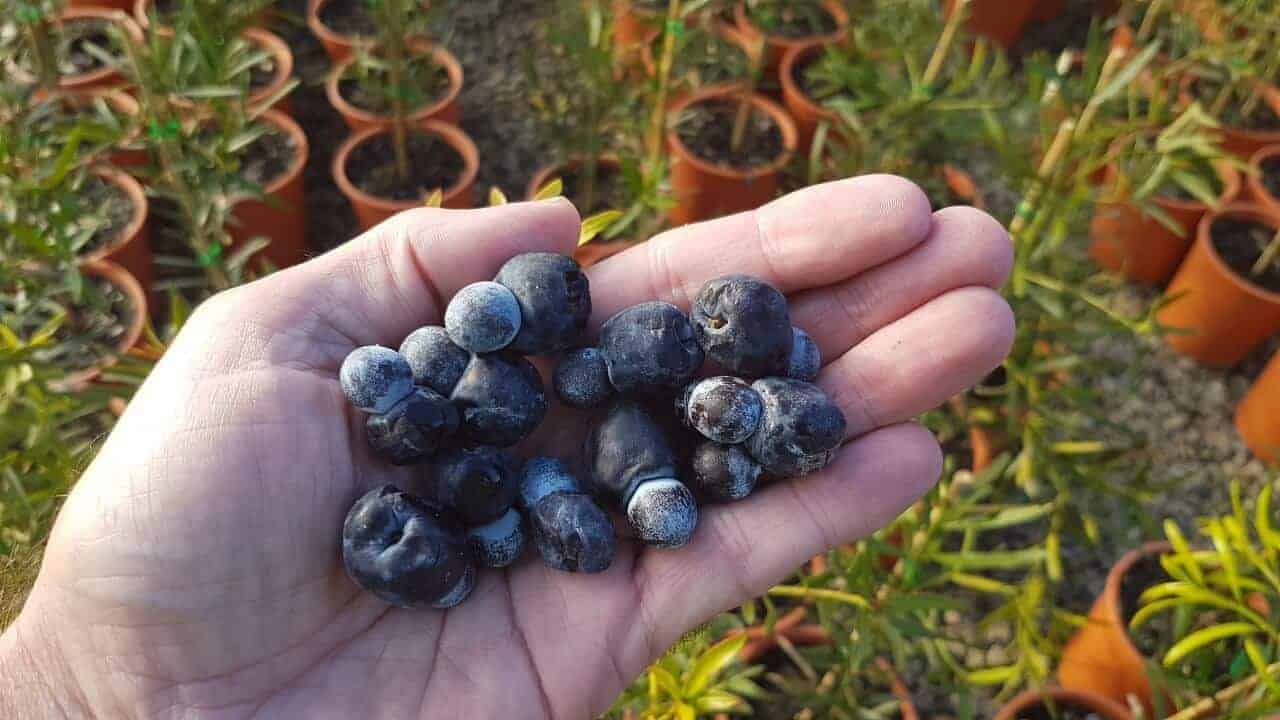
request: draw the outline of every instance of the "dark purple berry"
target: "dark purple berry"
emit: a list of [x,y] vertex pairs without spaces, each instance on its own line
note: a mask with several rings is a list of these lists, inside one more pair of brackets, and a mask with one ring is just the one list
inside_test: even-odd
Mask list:
[[590,496],[586,494],[578,481],[560,460],[541,456],[527,461],[520,475],[520,503],[528,515],[535,545],[548,566],[563,571],[594,573],[606,570],[611,564],[616,551],[616,533],[608,516]]
[[811,337],[803,330],[797,327],[793,327],[793,345],[786,375],[791,378],[811,382],[816,380],[822,365],[820,352],[818,347]]
[[612,384],[620,393],[641,392],[659,392],[678,388],[693,378],[702,365],[704,356],[694,336],[688,317],[675,306],[665,302],[646,302],[621,311],[605,322],[601,330],[600,349],[604,356]]
[[452,299],[446,309],[444,323],[449,336],[456,345],[475,353],[490,353],[507,347],[516,336],[521,326],[521,314],[519,304],[510,290],[495,282],[484,281],[470,284],[461,289]]
[[395,351],[382,346],[372,345],[357,348],[347,355],[342,364],[339,375],[341,389],[354,407],[366,413],[379,414],[387,412],[410,393],[413,388],[413,373],[405,359]]
[[690,316],[698,342],[708,357],[736,376],[751,378],[786,374],[793,346],[793,334],[785,297],[775,288],[759,279],[743,275],[730,275],[709,281],[702,288],[694,301]]
[[584,348],[567,353],[556,366],[553,376],[553,386],[557,395],[564,404],[579,409],[588,409],[602,406],[614,395],[614,389],[609,379],[607,366],[603,354],[596,348]]
[[450,395],[470,361],[470,353],[453,343],[445,329],[439,326],[426,326],[413,331],[402,343],[399,351],[412,368],[415,383],[422,387],[427,387],[446,397]]
[[376,454],[397,465],[411,464],[427,457],[442,448],[455,434],[459,425],[459,415],[452,403],[434,391],[418,387],[385,414],[369,416],[366,421],[366,430],[369,443]]
[[461,413],[461,435],[469,444],[510,447],[527,438],[537,427],[546,413],[547,403],[541,378],[534,366],[525,358],[510,352],[474,356],[450,397]]
[[745,498],[754,490],[763,469],[744,449],[737,445],[723,445],[708,441],[702,444],[694,451],[690,463],[689,485],[701,497],[712,502],[728,502]]
[[445,451],[437,457],[430,475],[431,485],[430,499],[458,513],[461,520],[468,526],[482,525],[496,520],[515,504],[518,493],[518,483],[513,462],[505,453],[494,448],[479,447],[467,449]]
[[526,355],[540,355],[563,351],[577,344],[585,330],[592,308],[588,278],[572,257],[550,253],[527,253],[512,258],[505,263],[495,278],[496,282],[508,288],[517,300],[521,315],[520,329],[509,347],[513,350]]
[[343,557],[347,573],[358,585],[393,605],[404,608],[430,606],[442,608],[455,606],[467,597],[475,583],[475,566],[461,528],[438,507],[401,491],[392,485],[385,485],[369,492],[357,500],[348,513],[343,528]]
[[843,442],[846,426],[844,414],[817,386],[807,382],[784,378],[767,378],[753,383],[763,402],[764,412],[759,427],[745,445],[751,455],[771,476],[783,478],[805,475],[821,469],[831,461]]
[[487,524],[471,527],[467,533],[468,541],[478,562],[482,566],[492,568],[501,568],[509,566],[518,559],[524,547],[526,540],[523,518],[518,510],[512,508],[499,518]]
[[677,401],[677,407],[681,420],[707,438],[723,444],[734,444],[743,442],[753,434],[760,421],[763,409],[760,397],[745,381],[730,376],[717,376],[692,382]]

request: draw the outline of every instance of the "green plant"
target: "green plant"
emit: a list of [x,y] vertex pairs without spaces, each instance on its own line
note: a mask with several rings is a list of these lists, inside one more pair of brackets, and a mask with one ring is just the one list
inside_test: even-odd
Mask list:
[[763,692],[754,679],[763,670],[758,667],[734,668],[735,657],[748,639],[741,633],[712,644],[708,639],[712,629],[724,623],[714,623],[707,628],[686,637],[662,659],[652,665],[615,703],[614,712],[635,708],[642,720],[691,720],[719,713],[745,714],[750,710],[745,698],[762,698]]
[[7,3],[5,16],[14,18],[20,28],[18,46],[20,54],[24,51],[39,87],[49,88],[56,86],[59,75],[56,31],[53,22],[66,4],[61,0],[15,0]]
[[772,35],[803,36],[827,34],[835,30],[834,20],[825,8],[822,0],[746,0],[744,3],[747,15],[753,24]]

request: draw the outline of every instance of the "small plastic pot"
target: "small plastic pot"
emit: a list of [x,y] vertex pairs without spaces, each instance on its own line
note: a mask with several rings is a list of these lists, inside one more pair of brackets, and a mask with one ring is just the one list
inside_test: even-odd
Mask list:
[[[1224,150],[1235,155],[1246,162],[1256,153],[1266,146],[1280,144],[1280,129],[1266,130],[1253,130],[1223,124],[1219,132],[1221,137],[1221,145]],[[1280,117],[1280,90],[1273,84],[1263,81],[1259,90],[1261,102],[1265,103],[1277,117]],[[1191,86],[1196,80],[1195,73],[1186,73],[1179,82],[1179,102],[1188,106],[1194,99],[1191,93]]]
[[613,46],[615,62],[623,66],[633,66],[639,63],[642,49],[652,38],[655,31],[659,30],[665,15],[656,11],[635,5],[629,0],[613,0],[612,5],[613,27]]
[[[98,68],[92,71],[59,77],[57,86],[62,91],[76,93],[91,93],[97,90],[120,87],[126,84],[126,80],[117,68],[108,66]],[[139,42],[143,40],[142,31],[133,20],[113,9],[98,7],[73,7],[63,9],[57,17],[56,23],[60,24],[76,20],[99,20],[109,23],[119,24],[123,30],[135,40]],[[20,84],[35,84],[36,78],[26,71],[13,65],[4,68]]]
[[[83,92],[66,92],[58,91],[51,95],[43,90],[38,90],[32,97],[32,102],[47,102],[52,96],[58,102],[65,103],[70,111],[83,112],[96,100],[101,99],[118,115],[133,118],[141,111],[138,101],[122,89],[116,88],[102,88]],[[107,162],[112,166],[129,171],[148,162],[147,149],[137,144],[136,131],[131,133],[107,153]]]
[[332,62],[338,63],[352,56],[357,48],[371,46],[374,42],[373,38],[339,34],[323,23],[320,16],[323,8],[330,0],[308,0],[306,20],[309,28],[319,40]]
[[233,208],[230,214],[235,221],[226,227],[237,247],[255,237],[267,237],[272,242],[259,253],[277,267],[286,267],[302,261],[306,253],[306,214],[303,173],[309,154],[309,143],[304,131],[291,117],[277,110],[268,110],[261,116],[262,120],[274,126],[292,139],[294,147],[294,156],[285,171],[264,186],[265,197],[239,200]]
[[1251,202],[1256,202],[1280,213],[1280,197],[1275,196],[1265,184],[1262,170],[1264,162],[1270,159],[1280,157],[1280,144],[1262,147],[1250,159],[1250,165],[1255,172],[1246,176],[1244,183],[1243,198]]
[[1237,430],[1255,456],[1269,463],[1280,463],[1280,353],[1276,353],[1237,406],[1234,420]]
[[108,261],[120,266],[146,290],[150,291],[154,279],[153,254],[150,246],[149,203],[144,189],[136,179],[121,170],[106,165],[95,167],[92,172],[102,180],[113,185],[127,195],[133,209],[130,219],[115,241],[82,256],[79,260],[81,264],[87,265],[102,261]]
[[[458,99],[464,80],[463,68],[454,55],[441,46],[432,46],[429,51],[434,62],[445,69],[450,84],[442,97],[409,113],[408,119],[413,124],[419,124],[430,119],[457,125],[460,118]],[[374,127],[387,129],[392,121],[390,115],[366,110],[351,103],[341,94],[341,80],[358,59],[353,55],[336,64],[326,81],[325,90],[329,102],[340,115],[351,130],[356,132]]]
[[[670,176],[675,205],[670,211],[670,219],[677,225],[753,209],[765,204],[776,196],[781,172],[794,154],[797,144],[797,132],[794,123],[783,107],[758,93],[751,98],[755,110],[766,112],[779,128],[782,136],[783,151],[771,163],[745,170],[717,165],[702,159],[685,146],[674,129],[667,131],[667,141],[672,157]],[[685,109],[696,104],[713,100],[736,101],[740,86],[735,83],[708,87],[679,99],[671,106],[671,117],[675,118]]]
[[784,54],[779,67],[779,78],[783,103],[795,122],[797,133],[797,146],[800,152],[807,153],[811,147],[814,135],[819,124],[826,121],[832,127],[836,126],[837,116],[834,112],[823,107],[807,94],[795,76],[796,71],[807,61],[822,51],[829,41],[823,40],[811,40],[805,43],[793,45]]
[[[1037,12],[1041,3],[1037,0],[971,0],[968,5],[968,16],[965,22],[968,32],[986,37],[998,43],[1007,49],[1013,46],[1021,36],[1024,28]],[[949,16],[957,6],[957,0],[944,0],[944,14]]]
[[1111,568],[1102,591],[1095,600],[1088,617],[1088,623],[1076,632],[1065,647],[1059,665],[1058,678],[1063,688],[1099,696],[1123,708],[1128,707],[1129,697],[1135,697],[1146,709],[1149,717],[1152,709],[1152,689],[1143,657],[1131,640],[1125,621],[1126,609],[1122,605],[1121,591],[1125,576],[1140,560],[1170,552],[1172,548],[1167,542],[1150,542],[1126,553]]
[[[262,108],[267,100],[274,96],[290,82],[294,67],[294,58],[291,50],[281,37],[260,28],[249,28],[243,33],[243,37],[261,49],[271,54],[274,61],[274,73],[271,80],[268,84],[253,91],[248,98],[249,107],[255,109]],[[289,97],[285,96],[269,107],[287,114],[292,114],[292,107]]]
[[114,349],[114,353],[93,366],[69,375],[59,380],[56,386],[61,391],[75,391],[83,389],[99,377],[103,371],[116,363],[119,358],[139,343],[148,315],[147,294],[140,283],[123,267],[107,260],[97,259],[83,261],[80,265],[81,272],[87,277],[104,279],[122,291],[128,298],[134,312]]
[[[369,194],[357,187],[348,175],[347,166],[351,153],[362,144],[377,136],[390,133],[389,129],[374,127],[353,134],[338,148],[333,160],[332,173],[339,188],[349,200],[361,228],[368,229],[400,212],[421,206],[423,202],[412,200],[394,200]],[[425,121],[419,130],[436,136],[446,142],[462,157],[464,166],[458,180],[443,192],[442,208],[467,209],[473,206],[472,193],[479,167],[478,150],[469,136],[456,126],[436,121]]]
[[[1146,215],[1133,203],[1097,203],[1091,223],[1089,255],[1101,266],[1133,281],[1153,286],[1163,286],[1175,273],[1192,244],[1198,223],[1211,208],[1198,200],[1156,197],[1151,200],[1184,230],[1180,236],[1155,219]],[[1219,208],[1235,199],[1241,190],[1240,174],[1228,164],[1220,164],[1218,169],[1224,189],[1219,198]],[[1106,167],[1105,182],[1111,182],[1117,171],[1113,164]]]
[[837,28],[834,32],[823,35],[817,35],[793,38],[766,34],[751,22],[745,3],[739,3],[735,6],[734,15],[738,28],[748,39],[749,43],[758,42],[760,37],[764,35],[765,59],[763,68],[767,74],[777,70],[786,52],[794,47],[816,41],[824,43],[837,41],[843,38],[847,32],[850,21],[850,15],[844,4],[836,0],[824,0],[823,6],[836,22]]
[[1124,706],[1101,696],[1089,692],[1058,687],[1053,687],[1037,690],[1028,690],[1010,700],[995,716],[995,720],[1016,720],[1024,713],[1046,705],[1057,708],[1069,708],[1092,713],[1105,720],[1133,720],[1133,716]]
[[1167,295],[1178,298],[1158,311],[1158,320],[1166,326],[1185,329],[1191,332],[1167,334],[1164,339],[1172,348],[1213,367],[1232,367],[1280,329],[1280,295],[1261,288],[1236,274],[1221,258],[1214,247],[1210,231],[1214,221],[1223,217],[1237,217],[1280,228],[1280,216],[1261,205],[1234,203],[1206,214],[1199,223],[1194,244],[1168,286]]

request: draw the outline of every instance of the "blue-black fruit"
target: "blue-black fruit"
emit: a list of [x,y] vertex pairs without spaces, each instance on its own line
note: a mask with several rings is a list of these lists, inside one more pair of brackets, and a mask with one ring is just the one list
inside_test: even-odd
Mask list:
[[764,412],[760,425],[745,445],[751,455],[771,476],[783,478],[805,475],[819,470],[828,464],[842,444],[847,423],[842,412],[817,386],[807,382],[785,378],[767,378],[754,382],[753,387],[763,400]]
[[811,382],[816,379],[821,368],[821,358],[820,351],[815,342],[804,330],[794,326],[793,331],[793,346],[786,375],[791,378]]
[[552,253],[527,253],[513,257],[504,264],[495,278],[496,282],[508,288],[517,300],[521,315],[520,329],[509,348],[526,355],[539,355],[563,351],[577,344],[585,330],[591,311],[591,297],[587,276],[571,257]]
[[469,444],[509,447],[521,442],[534,431],[546,413],[547,403],[541,377],[529,360],[510,352],[474,356],[450,396],[461,415],[461,435]]
[[753,434],[759,424],[763,409],[760,397],[747,382],[731,376],[716,376],[695,381],[689,384],[677,400],[677,410],[681,420],[707,438],[723,444],[734,444],[743,442]]
[[486,524],[469,528],[467,532],[468,541],[479,564],[484,567],[501,568],[509,566],[518,559],[526,543],[526,535],[523,518],[517,509],[511,508],[498,519]]
[[427,497],[458,513],[462,522],[468,526],[483,525],[498,519],[514,505],[519,491],[515,465],[506,453],[490,446],[444,451],[435,460],[429,476],[431,491]]
[[464,349],[477,353],[495,352],[508,346],[521,328],[521,314],[518,302],[509,289],[497,283],[485,281],[466,285],[452,298],[447,307],[444,318],[444,325],[453,342]]
[[392,485],[384,485],[369,492],[357,500],[348,513],[343,528],[343,557],[347,573],[358,585],[388,602],[402,608],[430,606],[441,608],[451,607],[463,601],[471,591],[475,582],[475,565],[461,528],[439,507],[401,491]]
[[421,387],[427,387],[444,396],[449,396],[469,364],[471,355],[452,341],[442,326],[424,326],[409,334],[401,344],[399,351],[409,364],[413,372],[414,382]]
[[603,354],[596,348],[590,347],[572,351],[564,355],[553,372],[553,387],[557,395],[564,404],[579,409],[587,409],[603,406],[615,393],[609,378],[607,366]]
[[591,573],[602,572],[610,566],[616,553],[617,542],[615,530],[608,516],[590,495],[586,494],[577,480],[558,459],[542,457],[529,460],[521,471],[521,506],[528,516],[535,545],[547,566],[564,571]]
[[451,402],[437,393],[426,388],[418,387],[389,411],[380,415],[370,415],[366,421],[366,433],[371,447],[377,455],[397,465],[411,464],[426,458],[446,445],[453,437],[459,427],[459,414]]
[[605,322],[601,330],[600,349],[604,356],[612,385],[620,393],[669,391],[679,388],[693,378],[703,363],[704,355],[696,339],[688,317],[674,305],[657,301],[639,304],[621,311]]
[[351,404],[358,409],[367,413],[377,414],[386,413],[413,390],[413,373],[407,361],[395,351],[382,346],[372,345],[357,348],[349,353],[343,361],[339,374],[341,388]]
[[788,370],[793,342],[793,334],[786,299],[777,289],[759,279],[744,275],[734,274],[711,280],[704,285],[695,298],[690,316],[697,339],[707,356],[735,376],[751,378],[785,374]]
[[729,502],[745,498],[753,491],[762,473],[762,467],[739,445],[722,445],[708,440],[697,447],[690,458],[689,486],[701,497],[711,502]]

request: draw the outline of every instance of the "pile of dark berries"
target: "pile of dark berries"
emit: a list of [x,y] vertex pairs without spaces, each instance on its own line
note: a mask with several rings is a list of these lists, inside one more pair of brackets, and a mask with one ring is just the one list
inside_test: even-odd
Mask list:
[[[373,453],[393,464],[421,466],[411,493],[386,484],[357,499],[342,528],[344,563],[354,582],[396,606],[449,608],[463,601],[473,589],[479,567],[503,568],[517,561],[530,540],[548,566],[562,571],[602,572],[612,564],[618,541],[606,506],[624,513],[634,538],[650,546],[675,549],[689,541],[697,524],[699,504],[746,498],[762,478],[792,478],[822,469],[840,448],[846,427],[842,412],[812,383],[822,363],[810,336],[791,325],[784,295],[759,279],[733,274],[704,285],[689,316],[666,302],[643,303],[617,313],[602,326],[597,346],[583,347],[592,304],[587,277],[571,257],[535,252],[510,259],[491,282],[478,282],[459,290],[446,309],[443,326],[422,327],[407,336],[398,351],[376,345],[358,348],[346,358],[340,372],[341,387],[352,405],[366,414],[366,434]],[[526,356],[560,356],[551,380],[556,396],[568,407],[591,411],[592,424],[577,471],[557,458],[536,457],[520,463],[510,451],[536,430],[548,408],[542,376]],[[708,359],[719,374],[703,375]]]

